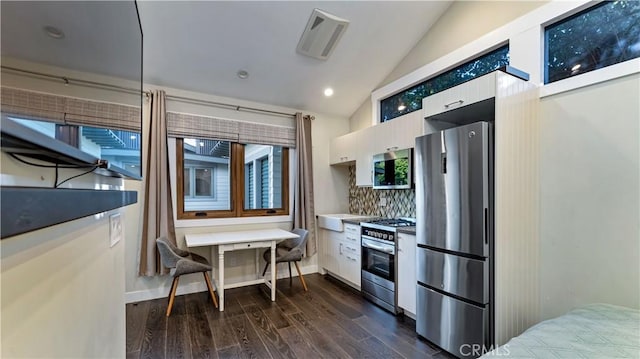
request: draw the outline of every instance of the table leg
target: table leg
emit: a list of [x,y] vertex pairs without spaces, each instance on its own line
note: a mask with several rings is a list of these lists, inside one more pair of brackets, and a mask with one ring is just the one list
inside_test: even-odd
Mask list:
[[272,240],[271,245],[271,269],[272,267],[271,274],[271,300],[274,301],[276,300],[276,242]]
[[219,277],[218,282],[220,283],[219,296],[219,308],[220,312],[224,311],[224,290],[225,292],[224,285],[224,252],[223,250],[219,250],[219,262],[218,264],[219,268],[218,273],[219,271]]

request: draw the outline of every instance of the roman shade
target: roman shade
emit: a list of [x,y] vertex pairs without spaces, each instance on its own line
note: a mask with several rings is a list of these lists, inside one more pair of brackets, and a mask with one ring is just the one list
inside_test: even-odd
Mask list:
[[1,87],[1,99],[2,113],[12,116],[36,120],[68,124],[83,125],[140,132],[141,128],[141,109],[138,107],[76,98],[6,87]]
[[259,144],[280,146],[293,148],[296,144],[295,133],[295,127],[290,127],[273,125],[261,123],[240,121],[173,112],[167,112],[168,136],[180,138],[193,137],[206,139],[221,140],[250,144]]

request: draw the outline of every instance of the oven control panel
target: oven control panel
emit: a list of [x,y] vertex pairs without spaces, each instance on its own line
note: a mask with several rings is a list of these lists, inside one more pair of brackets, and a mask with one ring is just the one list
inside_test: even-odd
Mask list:
[[362,236],[364,236],[376,239],[389,241],[391,242],[395,242],[395,233],[391,231],[387,231],[378,229],[374,229],[370,228],[362,227]]

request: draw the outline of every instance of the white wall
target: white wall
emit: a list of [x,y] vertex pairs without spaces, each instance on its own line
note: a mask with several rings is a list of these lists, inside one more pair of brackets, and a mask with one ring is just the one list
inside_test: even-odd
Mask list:
[[541,281],[541,306],[543,319],[559,315],[577,306],[592,302],[606,302],[640,309],[640,76],[637,74],[541,99]]

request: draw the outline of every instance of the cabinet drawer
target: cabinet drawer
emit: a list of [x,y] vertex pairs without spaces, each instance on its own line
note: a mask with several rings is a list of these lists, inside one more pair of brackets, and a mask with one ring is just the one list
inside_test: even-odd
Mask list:
[[358,235],[354,235],[349,233],[346,233],[344,239],[345,237],[345,241],[351,243],[360,245],[361,239],[359,238],[361,238],[359,234]]
[[348,223],[345,223],[344,226],[344,230],[347,234],[352,235],[354,235],[358,237],[360,236],[360,227],[361,226]]
[[353,257],[356,256],[354,257],[360,258],[361,254],[361,249],[360,245],[355,245],[351,243],[347,242],[344,242],[342,248],[343,252],[345,255],[347,254]]
[[427,285],[470,300],[479,303],[486,304],[489,300],[489,268],[487,260],[478,260],[445,253],[419,247],[417,250],[417,280]]
[[495,72],[474,79],[436,94],[423,98],[423,113],[425,119],[434,115],[453,110],[475,103],[491,98],[495,96],[496,81]]
[[263,241],[259,242],[243,243],[239,243],[233,244],[233,250],[241,249],[262,248],[267,248],[271,246],[271,242],[269,241]]
[[489,344],[489,311],[487,307],[473,305],[442,294],[421,286],[417,286],[417,319],[416,332],[420,335],[460,358],[468,357],[464,350],[464,345],[476,345],[480,346]]

